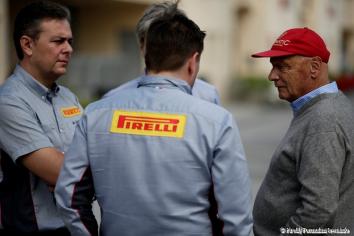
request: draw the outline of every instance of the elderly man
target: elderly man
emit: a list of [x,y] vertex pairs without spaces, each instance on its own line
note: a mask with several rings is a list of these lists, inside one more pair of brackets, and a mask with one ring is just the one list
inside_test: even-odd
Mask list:
[[286,31],[277,39],[270,50],[252,55],[254,57],[270,57],[272,68],[268,77],[274,84],[278,90],[279,98],[290,102],[294,113],[294,117],[286,134],[274,154],[268,171],[257,195],[254,206],[254,234],[267,236],[299,232],[306,234],[310,232],[327,233],[331,230],[345,231],[350,230],[354,232],[353,209],[354,185],[354,110],[344,94],[338,90],[335,82],[330,82],[328,75],[328,63],[330,54],[322,38],[309,28],[294,28]]

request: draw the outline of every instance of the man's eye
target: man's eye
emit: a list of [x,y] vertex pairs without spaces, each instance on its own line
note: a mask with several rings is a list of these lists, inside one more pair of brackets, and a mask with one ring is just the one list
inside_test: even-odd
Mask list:
[[290,68],[287,66],[283,65],[279,65],[278,68],[279,71],[284,72],[288,70]]
[[65,41],[62,39],[57,39],[55,40],[52,41],[58,44],[63,43]]

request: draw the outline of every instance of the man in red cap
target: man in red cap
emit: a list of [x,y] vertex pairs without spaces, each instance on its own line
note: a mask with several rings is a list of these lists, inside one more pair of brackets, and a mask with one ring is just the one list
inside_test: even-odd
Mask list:
[[308,28],[295,28],[286,31],[277,39],[270,50],[254,54],[253,57],[269,57],[272,67],[268,79],[274,82],[279,94],[279,98],[289,101],[295,114],[288,130],[272,158],[269,169],[256,197],[253,213],[254,217],[254,235],[305,234],[313,233],[332,234],[354,233],[354,206],[353,202],[354,194],[354,110],[350,103],[343,93],[339,91],[335,82],[330,82],[328,76],[328,63],[330,54],[322,38],[316,33]]

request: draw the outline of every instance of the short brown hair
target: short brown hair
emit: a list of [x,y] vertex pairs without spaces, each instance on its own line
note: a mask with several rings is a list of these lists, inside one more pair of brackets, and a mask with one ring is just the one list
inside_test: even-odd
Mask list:
[[65,7],[57,3],[49,1],[36,1],[31,3],[20,10],[15,19],[13,38],[17,55],[20,60],[22,60],[24,56],[20,43],[20,40],[23,35],[27,35],[33,39],[37,38],[40,31],[40,24],[43,20],[48,19],[58,19],[60,20],[65,19],[70,22],[71,18],[70,11]]
[[172,71],[181,67],[185,62],[187,58],[197,52],[201,54],[203,50],[203,42],[206,34],[192,21],[186,15],[175,13],[177,14],[166,15],[158,19],[151,24],[147,33],[146,40],[146,50],[145,54],[146,70],[158,72],[162,71]]

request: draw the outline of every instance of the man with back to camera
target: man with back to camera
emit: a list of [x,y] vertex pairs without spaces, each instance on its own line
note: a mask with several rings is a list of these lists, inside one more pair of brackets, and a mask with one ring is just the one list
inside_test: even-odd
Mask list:
[[[142,55],[146,54],[145,53],[145,38],[147,31],[149,27],[152,22],[165,14],[169,14],[169,12],[177,11],[179,15],[180,14],[186,15],[182,10],[178,9],[179,0],[175,1],[168,1],[160,3],[153,4],[145,10],[143,15],[138,22],[136,29],[136,33],[138,40],[139,47]],[[202,80],[197,78],[192,88],[192,95],[207,101],[220,105],[220,98],[216,88],[212,85]],[[108,97],[123,89],[137,87],[139,79],[136,79],[129,81],[105,94],[103,98]]]
[[[279,97],[291,103],[294,115],[288,130],[273,156],[268,171],[257,195],[254,206],[254,235],[265,235],[294,234],[296,230],[306,235],[312,230],[316,230],[320,233],[331,234],[342,233],[353,235],[354,229],[353,217],[354,213],[353,203],[354,189],[354,109],[343,93],[339,91],[335,82],[330,82],[328,75],[328,63],[330,54],[322,38],[316,33],[308,28],[294,28],[286,31],[277,39],[270,50],[251,55],[255,57],[270,57],[270,61],[273,67],[268,77],[278,89]],[[328,230],[338,230],[331,233]]]
[[14,42],[19,62],[13,73],[0,88],[0,133],[1,165],[3,172],[3,180],[0,187],[1,224],[4,228],[0,235],[70,235],[57,211],[54,200],[53,186],[55,185],[64,157],[64,153],[72,139],[76,123],[81,116],[81,107],[75,95],[66,88],[56,84],[56,80],[65,73],[72,53],[72,34],[70,24],[70,13],[67,8],[59,4],[47,1],[36,1],[26,6],[17,13],[14,25]]
[[102,217],[100,231],[101,235],[152,235],[156,236],[189,235],[212,235],[212,228],[208,213],[211,204],[208,198],[210,191],[214,193],[217,201],[219,218],[223,223],[223,235],[249,235],[252,225],[250,183],[247,164],[238,130],[231,114],[219,106],[191,96],[191,87],[198,72],[205,34],[195,23],[182,14],[173,11],[151,24],[147,34],[145,59],[147,74],[142,76],[137,87],[122,90],[111,96],[89,105],[77,128],[71,147],[65,155],[65,160],[55,190],[58,206],[73,236],[78,235],[97,235],[98,231],[95,219],[92,215],[91,200],[94,193],[101,209]]
[[[163,16],[172,12],[176,12],[182,15],[187,15],[180,9],[178,9],[179,0],[174,1],[167,1],[153,4],[144,11],[143,16],[139,20],[136,26],[136,33],[141,54],[141,55],[145,55],[145,40],[148,29],[151,23],[155,20]],[[220,98],[216,88],[212,85],[202,80],[197,78],[193,85],[191,94],[194,96],[213,103],[220,105]],[[111,96],[120,91],[124,89],[135,88],[138,86],[139,81],[140,77],[127,82],[116,88],[106,93],[103,97],[104,98]],[[213,207],[210,208],[210,216],[212,220],[214,234],[216,235],[222,226],[220,221],[217,218],[217,213],[213,203]],[[214,195],[213,197],[212,193],[209,197],[211,202],[215,203]]]

